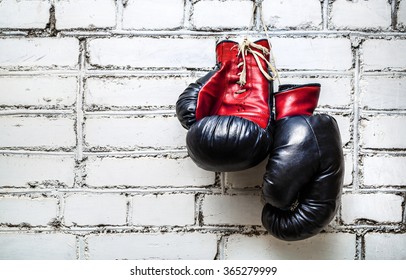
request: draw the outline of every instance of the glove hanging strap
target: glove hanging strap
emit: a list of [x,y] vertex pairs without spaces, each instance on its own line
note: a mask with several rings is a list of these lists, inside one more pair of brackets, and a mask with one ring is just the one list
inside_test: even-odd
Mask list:
[[[275,65],[276,65],[274,57],[272,50],[272,46],[267,27],[263,18],[262,5],[263,0],[255,0],[253,7],[249,30],[253,28],[255,20],[254,19],[257,10],[258,12],[260,21],[264,32],[268,41],[270,48],[269,50],[263,46],[250,42],[246,37],[239,47],[239,52],[241,53],[243,60],[242,65],[240,62],[239,67],[243,65],[243,69],[238,84],[244,85],[246,80],[246,64],[245,57],[248,53],[252,53],[259,67],[262,74],[270,81],[276,79],[280,85],[279,74]],[[259,61],[260,58],[264,60],[271,71],[272,72],[272,76],[269,75],[267,71],[265,71]],[[254,55],[252,48],[258,49],[262,51],[262,55],[259,51],[255,51]],[[269,62],[265,57],[265,55],[269,55],[270,59]]]

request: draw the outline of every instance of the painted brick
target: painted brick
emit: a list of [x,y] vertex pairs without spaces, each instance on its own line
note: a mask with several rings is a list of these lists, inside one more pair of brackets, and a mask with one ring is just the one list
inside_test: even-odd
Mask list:
[[319,99],[318,104],[319,107],[348,107],[351,103],[351,93],[352,89],[351,82],[351,78],[341,77],[329,77],[311,78],[283,77],[283,84],[299,84],[297,85],[312,83],[319,83],[321,86],[321,90]]
[[406,28],[406,2],[404,1],[400,1],[399,4],[398,8],[397,21],[397,27],[402,29]]
[[352,57],[350,40],[342,38],[272,38],[271,40],[276,63],[276,67],[280,70],[284,69],[323,70],[349,70],[352,66]]
[[116,225],[122,225],[126,224],[127,200],[125,196],[112,194],[86,194],[80,193],[66,197],[65,202],[65,210],[64,214],[65,224],[69,226],[74,225],[107,225],[111,224]]
[[134,67],[213,67],[215,63],[215,41],[212,39],[191,39],[153,38],[112,38],[108,39],[94,39],[89,41],[90,64],[101,66]]
[[195,29],[228,29],[249,27],[251,23],[253,5],[252,1],[246,1],[201,1],[194,4],[192,19],[192,24]]
[[76,97],[76,93],[78,89],[77,80],[75,77],[71,77],[35,76],[31,77],[25,76],[16,76],[12,77],[0,77],[0,83],[2,86],[2,91],[7,94],[0,94],[0,106],[36,106],[56,108],[61,108],[71,106],[75,103]]
[[331,22],[332,26],[338,29],[378,29],[389,29],[391,25],[391,4],[387,1],[376,0],[362,1],[357,1],[337,0],[332,3],[331,18]]
[[176,102],[178,97],[184,90],[194,79],[188,78],[164,77],[156,77],[144,78],[118,78],[114,79],[100,78],[89,78],[86,82],[86,95],[85,102],[88,107],[136,107],[150,107],[173,106]]
[[75,164],[73,156],[31,155],[19,155],[9,154],[11,155],[0,154],[0,186],[4,187],[8,186],[23,187],[30,185],[52,184],[56,186],[61,184],[69,187],[73,187],[74,177],[74,168]]
[[364,64],[363,64],[364,70],[368,71],[371,70],[384,70],[388,69],[393,70],[406,70],[406,56],[404,56],[404,52],[406,48],[406,40],[390,40],[372,39],[364,42],[362,47]]
[[352,174],[353,170],[353,163],[352,154],[344,154],[344,162],[345,166],[344,180],[343,184],[345,185],[349,185],[353,182],[353,178]]
[[322,22],[321,5],[319,0],[302,1],[300,0],[287,0],[281,1],[263,0],[262,5],[265,23],[275,28],[303,28],[307,29],[312,28],[319,28]]
[[163,234],[141,233],[93,236],[88,236],[89,258],[99,260],[124,259],[170,259],[177,260],[181,259],[192,260],[198,259],[209,260],[213,260],[217,252],[217,238],[215,234],[204,233],[169,233]]
[[173,29],[181,27],[183,25],[184,9],[184,0],[157,0],[153,1],[147,0],[128,0],[124,6],[123,17],[123,29],[151,29],[149,30],[157,29]]
[[12,0],[2,0],[0,3],[0,28],[45,28],[47,23],[49,22],[49,16],[50,18],[49,10],[51,6],[50,1],[44,0],[39,0],[35,1],[25,0],[20,1]]
[[1,233],[0,238],[0,259],[7,260],[71,260],[76,259],[76,239],[74,235],[72,235],[57,233],[44,234],[40,233],[33,234],[17,233]]
[[168,195],[155,195],[135,196],[132,200],[132,224],[136,225],[171,226],[182,226],[194,224],[195,202],[195,197],[191,194],[172,194]]
[[333,117],[334,117],[337,122],[339,129],[343,145],[347,144],[351,139],[351,122],[350,117],[332,114],[328,114],[330,115]]
[[46,66],[55,68],[58,67],[69,67],[73,68],[78,65],[79,49],[79,44],[77,39],[73,38],[32,38],[28,39],[22,38],[10,38],[4,39],[0,39],[0,67],[23,67]]
[[365,260],[406,260],[406,252],[404,249],[406,246],[406,234],[373,233],[369,233],[365,235]]
[[[261,1],[265,21],[271,32],[276,65],[281,72],[282,82],[300,84],[319,82],[322,87],[317,113],[327,112],[337,119],[345,149],[345,170],[342,209],[328,231],[299,242],[284,242],[262,232],[260,190],[267,160],[252,169],[222,174],[204,171],[192,162],[185,152],[185,132],[172,112],[178,97],[187,86],[214,66],[216,41],[227,38],[240,42],[249,26],[254,1],[250,0],[121,0],[28,0],[0,0],[0,109],[4,110],[0,117],[0,222],[0,259],[287,259],[403,259],[405,206],[404,194],[406,162],[403,126],[405,122],[405,37],[389,34],[404,31],[406,27],[406,1],[370,1],[268,0]],[[80,237],[64,233],[65,229],[55,227],[46,235],[41,230],[56,218],[62,218],[62,224],[80,232]],[[354,124],[354,97],[360,107],[361,122]],[[62,190],[63,198],[40,194],[45,190]],[[224,178],[223,195],[206,193],[209,188],[219,189]],[[359,239],[354,232],[367,223],[368,231]],[[74,128],[84,115],[84,134]],[[110,225],[111,230],[92,232],[92,227]],[[124,194],[125,187],[139,188],[141,193]],[[354,64],[359,55],[360,75],[354,75]],[[261,23],[257,12],[255,29],[261,30]],[[350,192],[353,183],[359,184],[359,191]],[[359,144],[359,155],[353,153],[354,144]],[[48,34],[55,23],[58,34]],[[62,114],[53,114],[51,110],[67,110]],[[124,231],[123,227],[134,227],[135,231]],[[80,187],[75,193],[63,190]],[[251,36],[263,38],[263,31]],[[353,173],[354,165],[359,165],[359,172]],[[21,227],[22,223],[30,224],[33,228]],[[358,135],[354,135],[354,125],[358,126]],[[55,9],[55,19],[51,11],[51,4]],[[86,142],[76,144],[78,137]],[[29,114],[17,113],[29,109]],[[163,189],[172,190],[161,195]],[[196,222],[204,225],[200,230]]]
[[58,203],[57,199],[53,198],[41,198],[19,197],[0,197],[0,223],[8,223],[14,225],[22,223],[27,223],[33,226],[43,225],[44,226],[56,218],[58,209]]
[[366,76],[360,83],[361,89],[361,103],[364,109],[385,109],[389,110],[396,109],[406,109],[406,95],[404,94],[406,91],[406,77],[392,78],[377,76],[370,77]]
[[225,173],[225,186],[232,188],[242,188],[240,189],[249,188],[253,188],[259,186],[261,186],[263,181],[263,177],[265,173],[266,167],[268,161],[268,157],[265,160],[256,166],[242,171],[234,172],[229,172]]
[[154,117],[140,117],[136,118],[116,117],[88,117],[85,124],[86,142],[91,146],[102,146],[132,148],[155,148],[159,149],[168,148],[185,147],[186,130],[181,127],[176,117],[168,117],[156,116]]
[[263,259],[286,260],[296,259],[301,260],[350,260],[355,258],[355,235],[343,233],[329,234],[321,233],[311,238],[299,241],[289,242],[279,240],[269,235],[252,236],[240,235],[241,234],[231,235],[227,240],[225,246],[225,259]]
[[204,199],[202,208],[204,224],[215,224],[238,225],[261,225],[261,214],[263,206],[261,202],[260,196],[245,195],[243,196],[215,195],[207,195]]
[[376,116],[374,117],[368,117],[368,119],[362,120],[361,124],[364,128],[362,132],[362,139],[363,147],[368,148],[406,148],[406,132],[404,129],[406,122],[406,116]]
[[88,161],[86,170],[87,172],[87,185],[98,187],[105,186],[127,185],[136,186],[173,186],[177,187],[186,186],[204,186],[214,184],[215,178],[215,173],[206,171],[199,168],[189,159],[152,158],[148,157],[146,158],[93,158]]
[[63,0],[57,0],[55,3],[56,29],[83,28],[103,28],[114,27],[116,22],[116,8],[114,0],[73,0],[69,1]]
[[342,199],[342,219],[345,223],[350,224],[355,222],[360,219],[366,219],[378,222],[400,222],[402,219],[402,206],[403,198],[400,196],[392,194],[384,194],[380,193],[378,194],[343,194]]
[[40,146],[49,148],[64,147],[71,147],[75,146],[74,120],[67,118],[28,117],[18,116],[2,116],[0,119],[1,120],[0,129],[2,133],[0,136],[0,147],[36,147]]
[[385,185],[389,186],[393,185],[398,186],[406,185],[406,178],[404,175],[406,168],[406,157],[396,157],[374,156],[364,157],[363,173],[364,175],[364,184],[368,186],[378,186]]

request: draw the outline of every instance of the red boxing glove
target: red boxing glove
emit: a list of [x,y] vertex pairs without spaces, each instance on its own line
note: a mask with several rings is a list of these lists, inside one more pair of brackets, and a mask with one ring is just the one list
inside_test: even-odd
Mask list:
[[272,78],[268,71],[270,46],[266,39],[254,43],[244,40],[241,44],[231,41],[223,41],[216,45],[216,53],[217,63],[215,69],[188,86],[179,97],[176,106],[177,117],[181,123],[188,131],[186,141],[189,155],[196,164],[204,169],[212,171],[238,171],[253,167],[266,158],[269,153],[272,142],[271,131],[270,131],[272,104]]

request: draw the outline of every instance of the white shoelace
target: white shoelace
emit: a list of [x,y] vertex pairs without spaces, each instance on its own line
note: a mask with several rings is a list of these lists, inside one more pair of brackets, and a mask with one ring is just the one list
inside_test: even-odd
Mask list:
[[[238,64],[238,67],[243,67],[241,72],[238,74],[240,77],[238,82],[237,82],[240,86],[244,86],[246,83],[246,76],[247,72],[246,57],[248,54],[252,54],[257,64],[257,65],[261,72],[267,80],[272,81],[278,75],[276,70],[274,66],[269,62],[265,56],[270,54],[270,50],[263,46],[252,42],[245,38],[239,45],[239,50],[238,55],[241,55],[243,61]],[[260,60],[263,60],[269,68],[273,74],[273,76],[269,75],[269,74],[263,67]]]
[[[272,81],[276,79],[280,85],[279,74],[275,66],[275,62],[274,57],[272,51],[272,47],[265,22],[264,22],[262,10],[262,4],[263,0],[255,0],[253,8],[251,21],[251,25],[250,30],[254,24],[254,19],[255,11],[259,10],[259,17],[270,47],[270,49],[265,48],[261,45],[254,43],[248,40],[247,37],[239,44],[239,50],[238,55],[242,55],[242,62],[238,64],[238,67],[243,67],[242,71],[239,74],[240,77],[238,83],[242,88],[246,83],[246,76],[247,72],[246,65],[246,57],[249,53],[252,54],[261,72],[268,81]],[[272,73],[272,76],[264,69],[261,63],[261,59],[263,60]],[[235,93],[242,93],[246,91],[246,89],[241,89]],[[266,58],[269,54],[270,60]]]

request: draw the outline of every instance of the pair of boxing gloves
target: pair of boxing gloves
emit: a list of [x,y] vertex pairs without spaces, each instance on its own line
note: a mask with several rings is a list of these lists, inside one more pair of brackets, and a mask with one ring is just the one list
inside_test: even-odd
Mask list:
[[[272,78],[269,74],[269,54],[270,48],[268,40],[264,39],[253,42],[246,40],[240,44],[228,40],[219,42],[216,46],[216,65],[214,69],[195,82],[190,84],[179,97],[176,106],[176,113],[181,125],[187,129],[186,144],[189,156],[200,167],[206,170],[221,172],[240,171],[254,166],[268,158],[262,185],[262,196],[264,203],[262,214],[262,224],[270,234],[280,239],[289,241],[305,239],[315,235],[325,228],[335,216],[340,202],[344,170],[342,146],[338,127],[334,118],[326,114],[314,114],[320,92],[320,84],[291,85],[280,85],[277,93],[273,92]],[[275,102],[275,113],[272,111]]]

